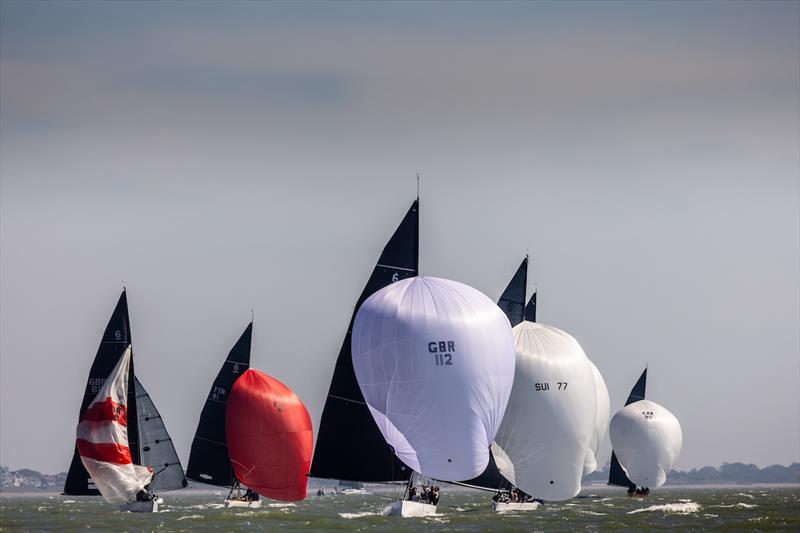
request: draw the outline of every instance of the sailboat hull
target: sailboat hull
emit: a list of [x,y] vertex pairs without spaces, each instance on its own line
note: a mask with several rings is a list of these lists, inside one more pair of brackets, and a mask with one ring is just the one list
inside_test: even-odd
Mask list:
[[420,502],[405,500],[400,501],[393,501],[383,510],[382,514],[386,516],[418,517],[431,516],[436,514],[437,507],[436,505]]
[[164,502],[159,498],[157,498],[152,500],[140,502],[129,502],[120,506],[120,510],[124,512],[153,513],[160,511],[159,510],[159,501]]
[[524,512],[536,510],[540,506],[540,502],[532,501],[530,502],[492,502],[492,509],[499,512]]
[[260,508],[262,504],[261,500],[254,501],[234,500],[227,500],[223,503],[225,508],[249,508],[253,509]]

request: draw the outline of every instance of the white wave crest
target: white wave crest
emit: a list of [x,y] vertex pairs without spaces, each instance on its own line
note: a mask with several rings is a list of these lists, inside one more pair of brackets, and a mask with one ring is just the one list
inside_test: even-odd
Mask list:
[[688,514],[697,512],[701,509],[700,505],[694,502],[688,501],[687,502],[663,504],[650,506],[646,508],[638,509],[629,512],[626,514],[635,514],[645,512],[655,512],[659,511],[667,513]]
[[360,512],[358,513],[338,513],[340,517],[347,519],[361,518],[368,516],[375,516],[379,514],[375,512]]
[[187,515],[177,518],[177,521],[179,521],[187,519],[201,519],[204,517],[201,515]]

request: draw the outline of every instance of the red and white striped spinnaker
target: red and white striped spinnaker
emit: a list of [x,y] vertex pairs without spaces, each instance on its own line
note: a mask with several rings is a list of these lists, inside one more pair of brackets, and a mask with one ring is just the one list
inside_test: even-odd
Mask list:
[[136,494],[152,480],[153,473],[150,468],[133,464],[128,443],[127,418],[127,395],[131,350],[129,345],[125,352],[92,402],[80,417],[76,432],[77,446],[83,464],[95,485],[105,500],[109,502],[122,502],[135,499]]

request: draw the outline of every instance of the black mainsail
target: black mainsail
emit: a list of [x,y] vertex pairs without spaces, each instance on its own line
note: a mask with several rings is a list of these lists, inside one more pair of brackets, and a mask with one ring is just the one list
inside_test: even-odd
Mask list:
[[154,476],[148,487],[152,492],[163,492],[187,487],[187,483],[182,466],[178,457],[171,438],[167,431],[162,418],[154,403],[138,378],[135,378],[135,388],[137,407],[139,434],[139,445],[141,457],[141,464],[148,466],[154,470]]
[[419,237],[419,199],[413,203],[400,224],[385,247],[355,307],[338,357],[319,426],[315,450],[309,475],[314,477],[366,482],[404,481],[410,478],[412,471],[399,460],[383,437],[366,404],[356,379],[352,363],[351,340],[353,321],[358,310],[364,301],[376,291],[396,281],[418,275]]
[[227,487],[232,486],[235,480],[228,452],[225,430],[225,415],[228,396],[235,382],[249,367],[253,324],[250,322],[229,353],[213,383],[207,399],[202,411],[191,449],[186,475],[190,479],[209,484]]
[[527,254],[498,301],[498,305],[508,318],[512,328],[523,321],[525,318],[525,299],[527,283],[528,259]]
[[[622,486],[635,489],[636,485],[629,479],[616,457],[615,452],[612,450],[609,474],[609,479],[608,484],[613,485]],[[645,399],[647,368],[646,368],[638,379],[625,403],[625,406],[638,401]]]
[[[126,291],[123,289],[115,308],[107,325],[90,371],[79,413],[79,418],[97,394],[131,342],[130,326],[127,303]],[[64,488],[64,495],[100,495],[99,491],[94,486],[82,462],[76,444]],[[140,464],[140,452],[138,442],[138,421],[133,357],[131,357],[129,373],[127,408],[128,412],[128,437],[130,453],[134,464]]]

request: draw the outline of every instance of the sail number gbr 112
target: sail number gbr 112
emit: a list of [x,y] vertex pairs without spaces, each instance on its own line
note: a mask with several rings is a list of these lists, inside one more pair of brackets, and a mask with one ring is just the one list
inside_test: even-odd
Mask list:
[[[535,383],[535,391],[547,391],[551,390],[550,383],[548,382],[544,382],[540,383]],[[556,382],[557,388],[554,387],[553,390],[566,390],[567,388],[568,382]]]
[[428,352],[434,356],[435,366],[453,366],[453,354],[455,351],[455,343],[451,340],[446,341],[432,341],[428,343]]

